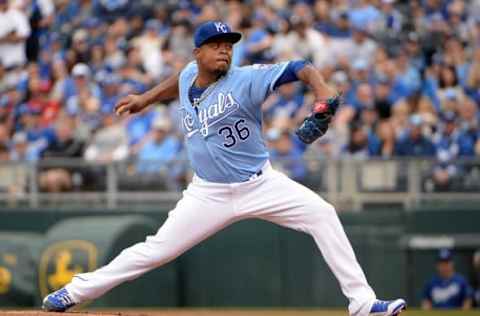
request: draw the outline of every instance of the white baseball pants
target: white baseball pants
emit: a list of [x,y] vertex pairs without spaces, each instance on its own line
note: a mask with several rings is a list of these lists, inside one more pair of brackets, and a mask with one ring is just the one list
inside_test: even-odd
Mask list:
[[167,220],[154,236],[148,236],[145,242],[138,243],[124,250],[109,264],[93,272],[76,275],[66,287],[75,302],[81,302],[96,298],[123,282],[134,279],[151,270],[166,264],[197,244],[223,228],[239,220],[250,218],[260,218],[287,227],[310,234],[314,239],[328,265],[339,282],[343,293],[349,300],[349,314],[356,316],[367,316],[376,295],[367,282],[366,278],[357,260],[333,206],[325,201],[314,192],[290,179],[281,173],[272,169],[268,162],[261,176],[255,177],[246,182],[227,184],[211,183],[194,176],[192,182],[183,193],[183,197],[169,214]]

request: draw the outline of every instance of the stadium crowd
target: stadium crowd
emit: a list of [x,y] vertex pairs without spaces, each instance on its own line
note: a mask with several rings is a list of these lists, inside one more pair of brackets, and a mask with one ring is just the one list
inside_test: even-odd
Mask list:
[[[313,99],[307,88],[298,83],[283,85],[264,104],[265,133],[273,160],[284,161],[282,168],[294,179],[301,180],[308,172],[305,157],[368,159],[374,157],[385,159],[400,156],[430,157],[437,160],[431,176],[437,186],[446,186],[467,171],[455,163],[459,158],[480,156],[480,1],[438,0],[324,0],[298,1],[276,0],[224,1],[194,0],[189,1],[117,0],[0,0],[0,161],[36,161],[47,158],[80,158],[95,162],[131,161],[127,171],[142,175],[144,180],[155,176],[184,154],[179,128],[178,100],[173,100],[166,106],[159,104],[136,116],[124,118],[115,116],[112,109],[118,99],[127,94],[144,92],[184,66],[192,57],[194,27],[206,20],[224,20],[243,34],[243,39],[234,48],[234,64],[270,63],[288,60],[307,59],[320,69],[327,81],[343,93],[345,104],[338,112],[332,127],[324,137],[308,147],[301,144],[292,132],[309,112]],[[70,169],[43,168],[39,178],[40,189],[54,192],[71,189],[76,182]],[[188,167],[167,168],[168,176],[177,179],[182,177]]]

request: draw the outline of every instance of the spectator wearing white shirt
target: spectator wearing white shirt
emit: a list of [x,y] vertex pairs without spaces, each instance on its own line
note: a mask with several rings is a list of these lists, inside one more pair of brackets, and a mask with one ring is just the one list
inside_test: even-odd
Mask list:
[[7,0],[0,0],[0,61],[4,66],[8,70],[23,66],[27,63],[26,53],[26,41],[31,32],[27,16],[21,11],[9,5]]
[[330,51],[325,38],[322,34],[311,26],[311,18],[296,16],[295,15],[291,17],[290,22],[292,26],[292,30],[285,35],[277,36],[273,45],[274,54],[285,58],[294,59],[304,59],[311,60],[316,67],[323,67],[330,61],[331,57]]

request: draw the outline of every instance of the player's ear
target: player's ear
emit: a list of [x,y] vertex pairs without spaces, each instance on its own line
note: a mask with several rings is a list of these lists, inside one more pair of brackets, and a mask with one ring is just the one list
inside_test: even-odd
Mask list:
[[193,51],[193,55],[197,58],[200,53],[200,48],[194,48]]

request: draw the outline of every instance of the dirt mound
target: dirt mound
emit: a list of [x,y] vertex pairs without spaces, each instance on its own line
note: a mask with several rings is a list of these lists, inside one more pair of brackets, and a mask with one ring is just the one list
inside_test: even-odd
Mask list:
[[47,312],[35,310],[25,310],[23,311],[0,311],[0,316],[118,316],[122,315],[121,313],[103,312],[73,312],[59,313]]

